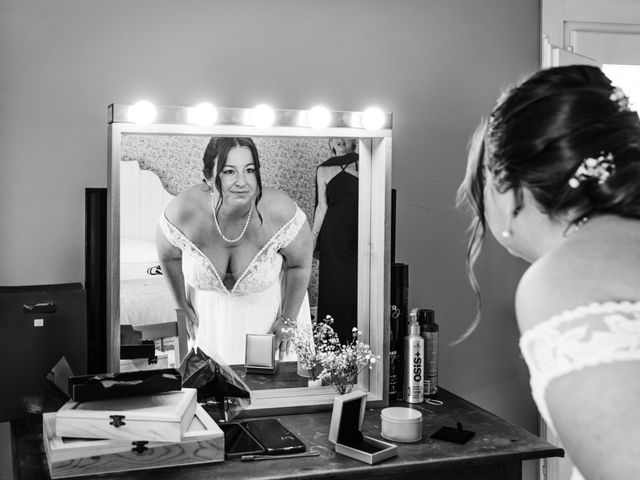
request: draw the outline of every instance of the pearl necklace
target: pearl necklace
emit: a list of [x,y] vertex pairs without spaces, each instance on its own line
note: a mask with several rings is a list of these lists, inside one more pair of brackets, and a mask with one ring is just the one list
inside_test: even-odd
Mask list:
[[247,219],[242,230],[240,234],[237,238],[233,239],[229,239],[223,234],[218,221],[214,205],[213,198],[213,194],[211,194],[211,205],[213,217],[214,222],[218,232],[221,237],[225,242],[230,243],[235,243],[239,241],[244,235],[249,225],[253,209],[253,201],[251,204],[249,212],[247,216]]
[[581,219],[574,223],[569,225],[562,236],[567,237],[576,232],[590,220],[590,217],[586,216],[585,216],[581,218]]

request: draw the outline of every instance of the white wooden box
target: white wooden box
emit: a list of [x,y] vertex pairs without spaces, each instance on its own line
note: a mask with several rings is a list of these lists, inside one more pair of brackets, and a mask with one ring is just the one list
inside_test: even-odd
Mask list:
[[120,359],[120,365],[119,372],[125,372],[171,368],[174,368],[173,352],[163,352],[156,349],[155,354],[157,359],[157,363],[149,364],[148,358],[124,359]]
[[61,437],[55,433],[55,413],[43,413],[43,441],[51,478],[59,478],[163,467],[220,462],[224,460],[224,433],[205,411],[202,407],[198,406],[182,442],[176,443],[117,440],[66,438]]
[[336,397],[334,401],[329,436],[329,440],[335,444],[335,452],[369,464],[375,464],[392,457],[397,456],[397,446],[362,434],[362,429],[366,405],[367,393],[359,391]]
[[120,439],[168,442],[180,442],[191,422],[195,413],[197,404],[197,389],[185,388],[181,390],[148,395],[82,402],[69,401],[56,412],[55,423],[55,430],[60,437],[100,439]]

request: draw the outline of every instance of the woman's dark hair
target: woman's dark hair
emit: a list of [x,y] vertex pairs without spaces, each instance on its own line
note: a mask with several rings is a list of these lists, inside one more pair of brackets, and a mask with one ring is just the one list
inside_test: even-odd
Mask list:
[[[213,183],[216,189],[220,194],[216,211],[219,211],[223,201],[221,190],[220,173],[226,164],[229,153],[234,147],[246,147],[250,150],[253,160],[258,190],[255,202],[257,212],[258,204],[262,196],[262,187],[259,156],[257,149],[253,141],[250,137],[211,137],[203,155],[203,173],[206,181],[213,179]],[[261,214],[258,212],[259,216],[262,222]]]
[[[626,107],[628,99],[614,96],[618,90],[599,68],[586,65],[572,65],[541,70],[502,95],[487,119],[483,119],[471,139],[466,175],[458,191],[458,203],[468,205],[474,213],[467,255],[467,266],[471,283],[478,296],[479,306],[481,298],[472,267],[480,252],[486,229],[484,201],[485,173],[490,172],[500,193],[513,189],[520,209],[523,188],[529,190],[541,210],[552,219],[564,218],[570,214],[572,223],[586,216],[612,214],[624,217],[640,218],[640,121],[637,114]],[[613,154],[614,172],[605,182],[600,183],[595,179],[586,179],[573,189],[568,183],[584,159]],[[463,339],[474,329],[479,319],[478,315]]]

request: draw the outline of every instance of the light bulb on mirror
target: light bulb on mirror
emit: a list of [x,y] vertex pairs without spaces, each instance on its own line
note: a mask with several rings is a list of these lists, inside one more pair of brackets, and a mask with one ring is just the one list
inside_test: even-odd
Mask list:
[[275,120],[275,111],[269,106],[264,104],[260,104],[253,108],[250,116],[252,125],[259,128],[266,128],[272,126]]
[[385,124],[386,119],[384,112],[380,109],[376,107],[370,107],[363,111],[361,121],[364,128],[368,130],[378,130],[382,128]]
[[307,116],[307,122],[309,126],[314,129],[322,129],[328,127],[331,121],[331,114],[328,109],[322,106],[315,106],[308,111]]
[[148,125],[154,122],[157,115],[157,111],[155,106],[151,102],[144,100],[137,102],[129,108],[128,114],[128,118],[129,122],[135,123],[141,125]]
[[204,127],[212,126],[216,122],[218,115],[218,111],[212,104],[208,103],[200,103],[194,107],[189,110],[188,117],[188,122],[199,126]]

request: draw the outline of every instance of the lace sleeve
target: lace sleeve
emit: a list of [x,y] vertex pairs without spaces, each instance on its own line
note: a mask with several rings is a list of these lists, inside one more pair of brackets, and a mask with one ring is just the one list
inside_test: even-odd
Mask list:
[[306,220],[306,216],[302,210],[296,205],[296,211],[293,217],[281,228],[277,234],[278,242],[278,249],[287,247],[296,237]]
[[163,213],[159,218],[158,223],[159,227],[165,237],[173,246],[182,250],[187,246],[187,241],[183,234],[172,224],[169,221]]
[[631,360],[640,360],[640,302],[608,302],[606,303],[594,303],[567,311],[537,325],[523,333],[520,340],[520,347],[530,372],[533,397],[547,423],[552,425],[544,398],[546,390],[551,381],[566,374],[599,364]]

